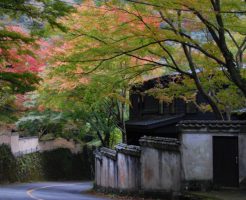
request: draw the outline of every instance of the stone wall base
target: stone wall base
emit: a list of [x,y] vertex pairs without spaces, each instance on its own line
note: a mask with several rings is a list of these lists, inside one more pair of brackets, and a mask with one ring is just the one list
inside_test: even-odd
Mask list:
[[178,200],[182,200],[183,198],[181,194],[182,193],[175,193],[171,191],[157,190],[151,190],[147,191],[143,190],[127,190],[105,187],[99,186],[95,184],[94,185],[94,190],[101,193],[109,194],[113,193],[114,194],[126,196],[136,197],[149,198],[159,199]]
[[213,189],[214,187],[213,182],[209,180],[191,180],[189,181],[183,181],[182,184],[182,191],[208,191]]
[[115,188],[111,188],[99,186],[94,184],[94,188],[93,188],[95,191],[107,194],[111,194],[111,193],[119,195],[127,196],[136,197],[140,196],[139,190],[127,190]]

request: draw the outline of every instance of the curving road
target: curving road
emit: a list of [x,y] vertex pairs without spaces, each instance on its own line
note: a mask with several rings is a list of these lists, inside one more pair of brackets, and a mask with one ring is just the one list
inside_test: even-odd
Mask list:
[[1,185],[0,188],[0,200],[108,200],[110,199],[102,198],[98,197],[87,194],[86,191],[90,190],[92,187],[92,183],[90,182],[42,182],[38,183],[15,184],[7,185]]

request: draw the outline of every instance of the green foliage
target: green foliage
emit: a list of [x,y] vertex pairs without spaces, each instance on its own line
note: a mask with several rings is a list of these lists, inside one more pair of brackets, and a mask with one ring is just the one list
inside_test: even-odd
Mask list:
[[67,149],[58,149],[51,151],[42,153],[43,163],[43,168],[45,169],[44,174],[45,172],[44,176],[49,180],[77,180],[86,179],[88,180],[92,178],[92,173],[90,169],[93,167],[93,156],[92,149],[88,148],[85,146],[83,149],[82,153],[74,155]]
[[[179,86],[180,91],[176,88],[181,97],[185,95],[180,92],[186,90],[190,95],[198,90],[209,104],[217,117],[221,119],[221,113],[229,109],[224,107],[229,100],[225,97],[223,83],[234,85],[226,90],[227,96],[232,92],[238,97],[231,100],[230,108],[242,106],[242,102],[235,102],[234,99],[245,99],[246,91],[246,78],[242,68],[245,61],[245,49],[246,42],[244,30],[246,26],[245,21],[245,1],[210,1],[206,0],[198,1],[191,0],[187,1],[176,0],[172,1],[164,0],[136,1],[118,1],[113,0],[96,2],[88,0],[78,8],[78,12],[61,20],[70,30],[68,34],[64,35],[61,47],[63,51],[55,56],[54,68],[50,70],[53,81],[49,88],[48,94],[59,94],[53,98],[53,103],[58,99],[69,99],[72,103],[58,104],[59,109],[65,109],[69,107],[74,109],[86,99],[95,104],[95,99],[102,100],[104,96],[116,97],[119,93],[119,88],[128,88],[128,85],[142,79],[160,75],[160,74],[177,72],[194,81],[185,89]],[[90,93],[83,95],[83,87],[91,87]],[[211,82],[218,82],[222,79],[223,84],[213,86]],[[214,76],[212,81],[210,76]],[[237,88],[241,89],[239,93]]]
[[33,154],[29,154],[19,157],[16,158],[16,169],[12,169],[12,173],[14,173],[16,177],[17,178],[13,181],[23,182],[32,181],[44,180],[45,178],[44,174],[43,161],[42,157],[40,153],[31,153]]
[[[53,27],[57,27],[63,30],[66,28],[58,22],[59,18],[64,16],[73,10],[73,7],[68,3],[58,0],[39,0],[35,1],[21,0],[16,1],[14,0],[5,0],[0,2],[0,74],[0,85],[9,89],[6,94],[22,94],[34,90],[41,79],[38,77],[37,73],[33,73],[34,67],[30,68],[29,71],[23,70],[26,66],[25,65],[31,64],[36,65],[33,63],[23,62],[22,56],[25,55],[30,62],[32,62],[29,56],[35,57],[34,52],[38,47],[37,41],[39,37],[39,30],[47,24]],[[29,22],[26,28],[33,29],[32,33],[31,33],[23,28],[20,28],[26,24],[17,24],[24,18]],[[0,98],[5,95],[6,90],[0,89]],[[17,68],[14,64],[19,65]]]
[[28,135],[37,135],[40,137],[47,134],[51,133],[55,135],[53,136],[58,136],[62,133],[65,121],[64,117],[63,117],[62,113],[56,112],[50,110],[46,110],[43,112],[32,112],[25,116],[19,119],[16,123],[18,129],[24,131]]
[[20,94],[24,94],[26,92],[33,91],[36,87],[36,86],[41,80],[41,78],[36,75],[37,74],[27,72],[23,73],[2,72],[1,72],[0,73],[0,81],[5,87],[9,88],[9,90],[12,94],[16,94],[16,93]]
[[[104,73],[93,76],[91,76],[89,85],[80,84],[75,76],[73,83],[79,83],[78,86],[70,89],[59,90],[59,85],[58,80],[56,85],[43,84],[39,91],[40,93],[39,103],[40,103],[50,109],[62,110],[67,119],[71,120],[79,129],[82,137],[84,131],[84,134],[91,134],[93,137],[96,136],[101,140],[102,145],[109,146],[110,135],[118,125],[120,120],[125,121],[126,104],[129,102],[126,99],[126,94],[122,93],[120,87],[127,87],[121,83],[115,84],[119,79],[106,73],[106,70]],[[56,79],[59,72],[57,74],[55,69],[52,73],[52,76]],[[63,84],[67,84],[70,87],[69,81]],[[73,137],[71,133],[69,137]]]
[[57,21],[58,18],[64,16],[73,10],[72,6],[63,1],[57,0],[43,0],[33,1],[21,0],[17,1],[13,0],[6,0],[2,2],[0,4],[0,16],[5,16],[5,20],[8,16],[10,19],[14,19],[18,20],[20,18],[25,16],[31,23],[29,21],[29,25],[34,28],[40,28],[41,25],[47,22],[53,26],[63,27]]
[[84,147],[82,152],[78,154],[73,154],[67,149],[58,149],[47,152],[39,153],[34,153],[25,155],[15,158],[11,152],[10,148],[5,145],[0,145],[0,182],[24,182],[31,181],[54,180],[89,180],[93,178],[91,169],[94,167],[93,148]]
[[120,129],[116,128],[111,132],[110,137],[110,147],[113,148],[114,148],[115,145],[121,143],[122,141],[122,133]]
[[9,147],[10,146],[4,145],[0,145],[0,181],[3,182],[14,181],[15,179],[15,174],[12,173],[16,168],[15,158],[14,157]]
[[[246,100],[243,96],[242,92],[230,81],[224,76],[222,71],[218,71],[214,70],[213,72],[209,71],[203,71],[198,75],[203,86],[203,88],[210,96],[217,105],[221,114],[222,118],[226,120],[230,120],[232,115],[233,111],[237,110],[246,106]],[[162,101],[169,103],[175,98],[180,98],[187,102],[191,102],[195,103],[198,108],[204,112],[208,111],[212,111],[211,107],[207,104],[201,103],[197,103],[196,98],[197,93],[199,92],[193,80],[186,77],[176,76],[177,82],[171,82],[168,86],[164,88],[160,85],[145,92],[155,97]]]

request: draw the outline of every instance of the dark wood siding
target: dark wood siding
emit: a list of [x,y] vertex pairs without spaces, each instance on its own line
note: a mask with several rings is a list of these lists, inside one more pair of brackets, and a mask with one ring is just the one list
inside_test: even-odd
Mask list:
[[154,98],[153,96],[145,95],[143,98],[143,103],[142,114],[158,114],[159,112],[159,100]]
[[138,94],[130,94],[130,100],[131,104],[130,109],[130,119],[138,118],[140,114],[140,95]]

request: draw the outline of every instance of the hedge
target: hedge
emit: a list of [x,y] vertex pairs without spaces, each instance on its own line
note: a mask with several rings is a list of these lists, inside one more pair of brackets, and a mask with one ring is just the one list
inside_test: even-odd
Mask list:
[[11,152],[10,148],[6,145],[0,145],[0,182],[24,182],[31,181],[54,180],[91,180],[93,177],[93,168],[94,164],[93,153],[93,149],[86,146],[84,146],[83,151],[78,154],[73,154],[70,150],[61,148],[54,150],[41,153],[33,153],[15,158]]

